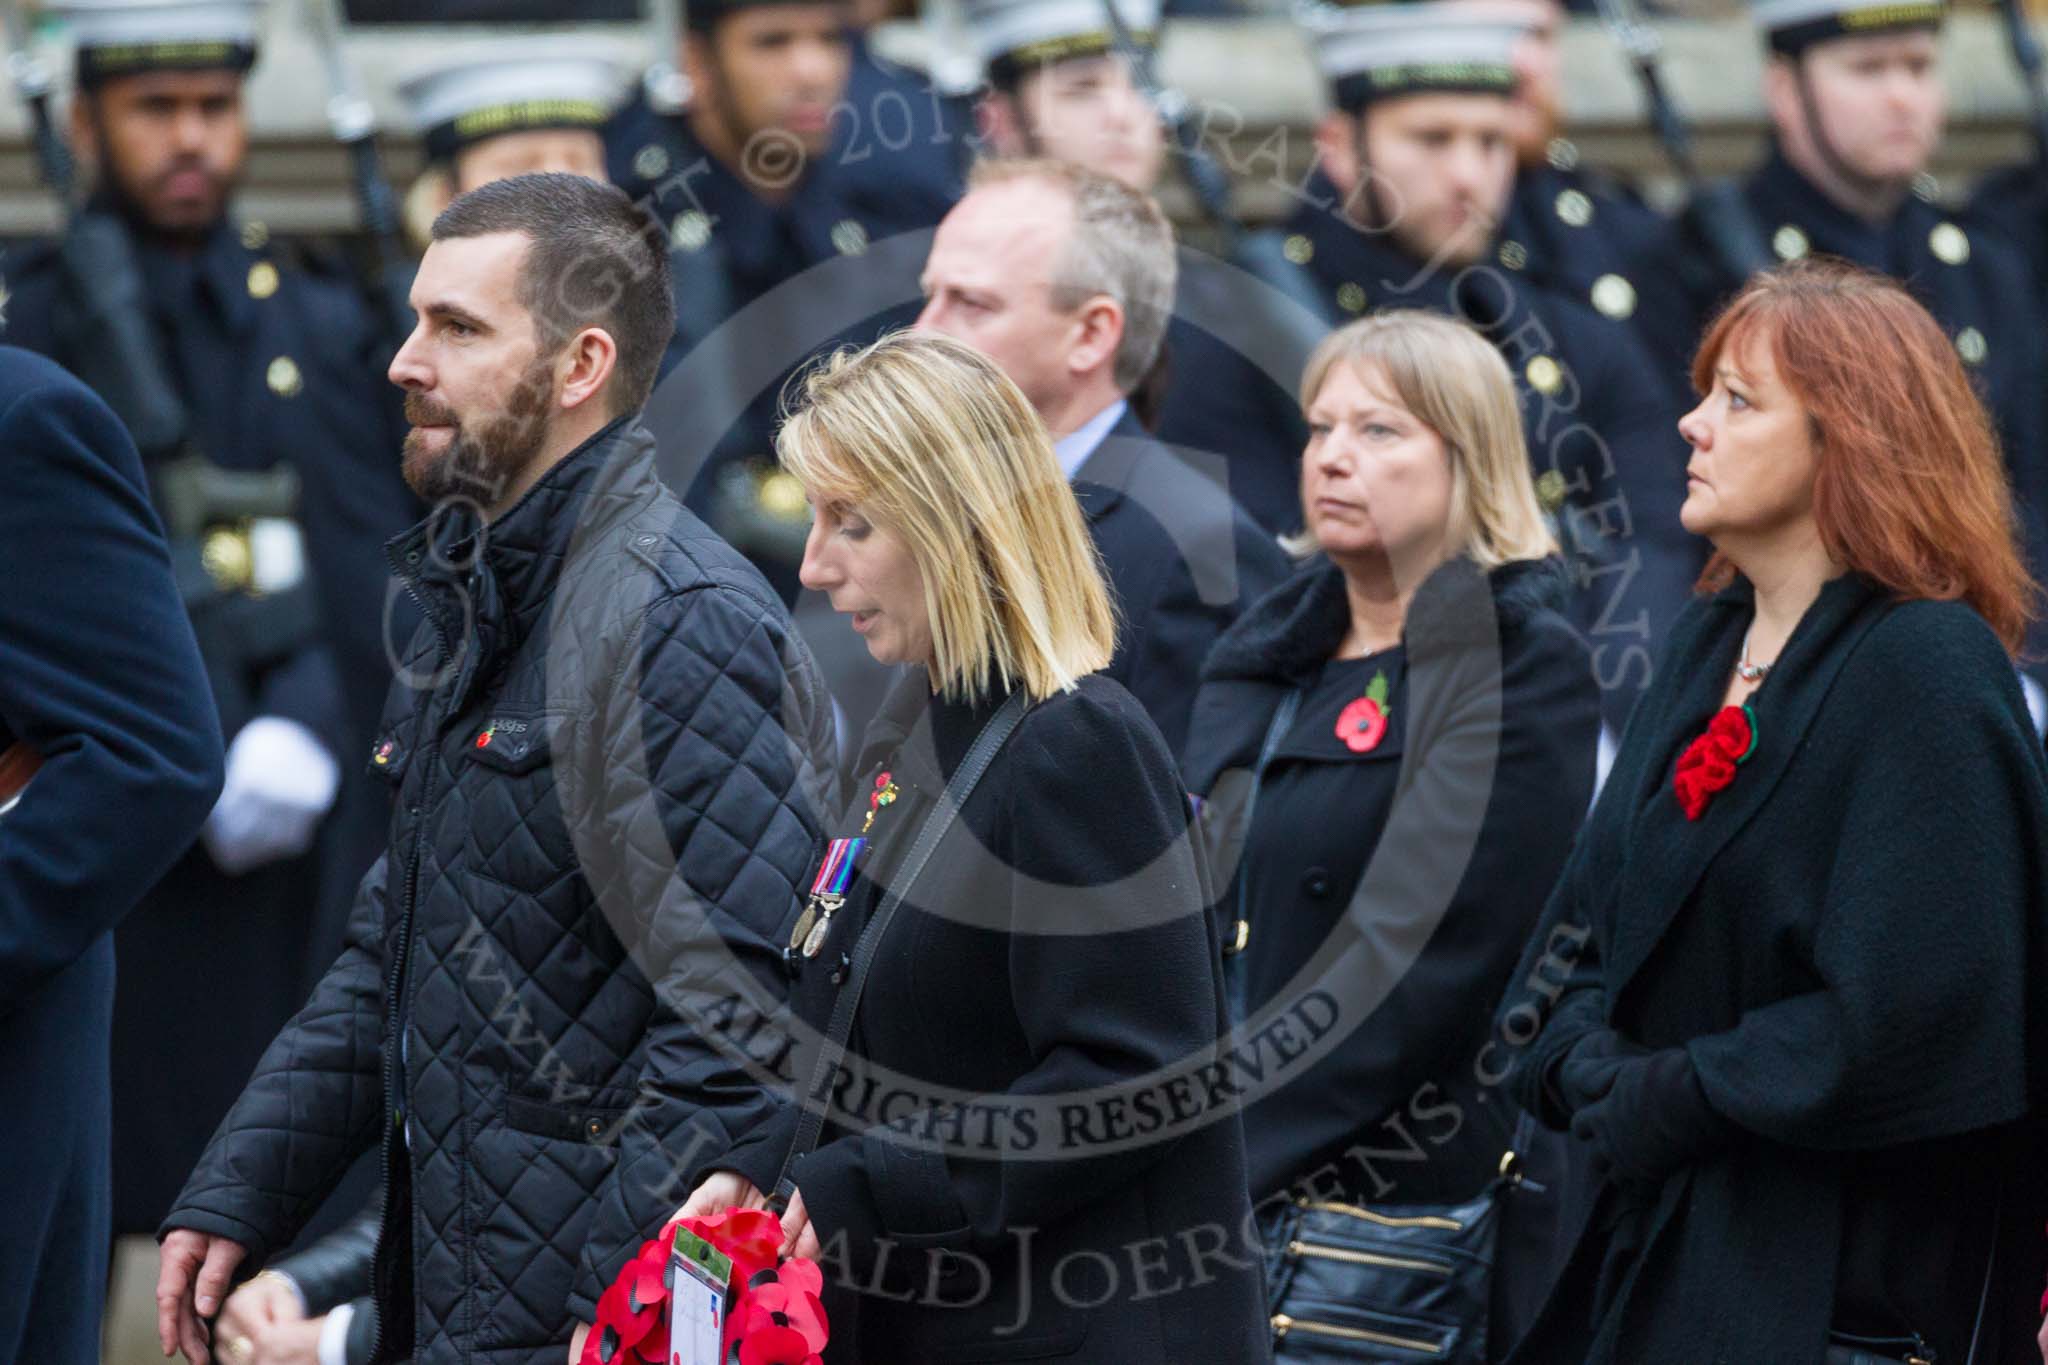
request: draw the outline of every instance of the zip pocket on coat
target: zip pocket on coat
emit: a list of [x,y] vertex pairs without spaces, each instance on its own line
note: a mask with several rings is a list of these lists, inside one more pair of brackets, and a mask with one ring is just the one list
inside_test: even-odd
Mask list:
[[1452,1274],[1452,1265],[1434,1259],[1409,1256],[1398,1256],[1295,1240],[1289,1242],[1286,1249],[1288,1255],[1294,1257],[1308,1257],[1395,1270],[1410,1271],[1448,1277]]
[[1333,1341],[1351,1342],[1361,1346],[1375,1346],[1411,1352],[1419,1356],[1432,1357],[1443,1355],[1444,1349],[1441,1338],[1432,1339],[1419,1335],[1404,1335],[1320,1321],[1295,1318],[1283,1313],[1274,1315],[1271,1322],[1275,1340],[1283,1340],[1292,1333]]

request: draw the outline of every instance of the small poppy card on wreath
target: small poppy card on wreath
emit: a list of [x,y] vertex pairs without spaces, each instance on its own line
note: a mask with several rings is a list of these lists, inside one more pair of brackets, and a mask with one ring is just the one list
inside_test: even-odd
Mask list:
[[679,1223],[675,1229],[670,1255],[670,1296],[669,1365],[723,1365],[723,1350],[726,1295],[732,1269],[732,1259]]
[[595,1327],[588,1335],[578,1365],[821,1365],[830,1330],[822,1303],[823,1275],[814,1260],[778,1257],[782,1234],[779,1218],[767,1211],[731,1209],[717,1214],[674,1220],[658,1238],[645,1242],[598,1299]]

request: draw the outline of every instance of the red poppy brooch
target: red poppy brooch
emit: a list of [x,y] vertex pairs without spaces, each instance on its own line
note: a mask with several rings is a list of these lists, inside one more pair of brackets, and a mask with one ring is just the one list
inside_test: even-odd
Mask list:
[[668,1355],[670,1306],[676,1294],[669,1252],[679,1225],[729,1257],[732,1266],[720,1359],[746,1365],[822,1365],[822,1353],[830,1334],[820,1298],[824,1276],[815,1261],[799,1258],[777,1261],[782,1232],[778,1218],[762,1210],[730,1210],[714,1215],[675,1220],[655,1239],[645,1243],[598,1300],[595,1325],[586,1340],[578,1365],[660,1365]]
[[1679,758],[1674,781],[1675,795],[1688,820],[1699,820],[1714,796],[1732,782],[1738,767],[1750,759],[1758,742],[1755,716],[1750,704],[1722,708],[1712,719],[1706,732],[1688,745]]
[[1336,722],[1335,733],[1353,753],[1370,752],[1382,742],[1389,723],[1388,699],[1390,686],[1384,670],[1376,671],[1364,694],[1347,704],[1340,713]]

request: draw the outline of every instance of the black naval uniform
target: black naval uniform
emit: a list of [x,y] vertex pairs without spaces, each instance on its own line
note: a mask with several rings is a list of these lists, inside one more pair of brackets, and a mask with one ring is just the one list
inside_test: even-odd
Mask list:
[[[226,738],[260,715],[301,723],[336,757],[345,777],[316,849],[230,877],[195,843],[120,928],[114,1044],[115,1230],[153,1231],[221,1116],[239,1092],[263,1044],[303,1000],[316,966],[338,948],[340,927],[323,925],[316,902],[320,871],[354,880],[365,869],[336,846],[357,825],[377,830],[382,816],[352,802],[351,771],[360,766],[390,668],[380,639],[387,575],[380,547],[414,512],[397,472],[402,427],[396,392],[381,375],[389,351],[356,287],[339,273],[317,273],[275,251],[262,225],[223,223],[189,256],[142,238],[135,251],[153,336],[190,418],[189,443],[227,471],[296,470],[305,574],[303,588],[261,596],[236,588],[214,531],[173,547]],[[54,242],[9,252],[4,339],[79,369],[70,327],[78,306],[63,283]],[[144,461],[162,512],[167,460],[155,451]]]
[[[1875,226],[1839,208],[1775,150],[1744,185],[1744,197],[1779,259],[1790,261],[1810,254],[1835,256],[1892,276],[1912,290],[1949,334],[1995,420],[2021,516],[2027,558],[2037,580],[2048,567],[2042,510],[2048,499],[2048,415],[2042,387],[2043,366],[2048,360],[2048,319],[2025,255],[1999,235],[1971,231],[1944,207],[1915,195],[1907,197],[1888,222]],[[2038,654],[2048,643],[2048,633],[2038,630],[2029,643]],[[1703,317],[1718,300],[1701,300]]]
[[[1491,260],[1459,271],[1432,271],[1397,248],[1386,235],[1366,232],[1333,210],[1309,206],[1289,221],[1283,251],[1312,281],[1334,327],[1374,309],[1417,308],[1464,318],[1497,345],[1517,381],[1538,495],[1555,518],[1578,583],[1571,616],[1586,635],[1606,717],[1617,727],[1647,679],[1664,630],[1686,602],[1704,560],[1700,545],[1678,524],[1687,455],[1666,386],[1628,332],[1570,298],[1550,292]],[[1231,462],[1231,487],[1247,505],[1274,505],[1280,488],[1294,489],[1307,431],[1296,398],[1243,357],[1218,344],[1177,353],[1163,436],[1224,454]]]
[[793,598],[808,514],[794,485],[774,470],[773,433],[783,379],[803,361],[836,343],[862,342],[915,318],[915,274],[907,274],[883,311],[866,313],[853,326],[836,303],[867,283],[847,275],[820,276],[790,291],[778,287],[819,266],[863,256],[885,237],[931,227],[931,206],[913,195],[893,212],[878,206],[876,196],[859,195],[831,157],[802,169],[785,200],[775,203],[759,194],[747,175],[705,151],[683,117],[663,117],[652,123],[649,140],[628,151],[612,136],[623,157],[610,167],[615,182],[650,208],[670,232],[679,331],[663,362],[664,379],[708,336],[744,310],[750,313],[779,350],[764,384],[745,381],[747,410],[730,428],[714,431],[666,430],[675,405],[652,404],[649,417],[660,445],[661,471],[684,500],[766,573],[786,599]]
[[1545,162],[1519,169],[1496,255],[1496,262],[1628,329],[1672,385],[1677,401],[1690,394],[1689,367],[1698,337],[1685,323],[1693,315],[1681,268],[1683,254],[1676,229],[1668,219],[1603,178],[1580,167],[1578,148],[1561,137],[1550,144]]
[[2048,313],[2048,179],[2038,158],[1992,170],[1978,181],[1969,200],[1968,212],[1971,224],[2002,235],[2026,260],[2033,275],[2037,298]]

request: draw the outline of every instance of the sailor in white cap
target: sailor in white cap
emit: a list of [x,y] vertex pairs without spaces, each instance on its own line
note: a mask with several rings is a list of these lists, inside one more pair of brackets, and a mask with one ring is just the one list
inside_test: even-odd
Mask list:
[[[1443,2],[1318,9],[1309,32],[1333,107],[1315,131],[1319,166],[1277,249],[1331,325],[1383,308],[1422,308],[1472,321],[1498,347],[1520,387],[1539,495],[1564,527],[1582,568],[1573,615],[1586,628],[1610,717],[1620,719],[1644,683],[1662,630],[1688,599],[1703,558],[1676,518],[1683,492],[1682,461],[1671,437],[1679,408],[1635,338],[1582,300],[1527,279],[1503,250],[1502,228],[1516,174],[1512,105],[1519,23],[1460,4]],[[1232,458],[1232,490],[1250,507],[1281,505],[1306,437],[1298,405],[1245,358],[1226,358],[1213,349],[1178,357],[1161,436]]]
[[617,64],[599,50],[582,50],[558,37],[526,35],[478,42],[403,77],[398,88],[427,154],[429,167],[408,200],[417,215],[429,222],[455,196],[489,182],[524,173],[558,171],[607,181],[602,129],[620,102],[627,77]]
[[[166,230],[198,230],[209,226],[222,215],[246,153],[247,131],[240,104],[242,79],[257,55],[260,0],[62,0],[50,12],[66,24],[75,42],[77,97],[70,108],[73,146],[102,171],[102,186],[128,197],[150,222]],[[157,118],[129,118],[145,100]]]
[[[963,16],[984,71],[987,92],[978,109],[978,121],[993,150],[1004,156],[1041,156],[1077,163],[1147,193],[1155,188],[1165,163],[1165,138],[1159,115],[1134,81],[1101,0],[963,0]],[[1148,48],[1155,42],[1160,20],[1160,0],[1114,0],[1116,12],[1133,41]]]
[[[1989,401],[2025,524],[2033,570],[2047,572],[2041,511],[2048,498],[2048,419],[2040,400],[2040,377],[2048,355],[2048,320],[2032,269],[2023,252],[1944,203],[1930,169],[1943,133],[1949,97],[1939,67],[1938,31],[1945,7],[1932,0],[1755,0],[1753,14],[1768,51],[1763,92],[1774,135],[1769,155],[1742,185],[1756,230],[1783,262],[1820,254],[1840,257],[1908,282],[1938,320]],[[1721,300],[1703,296],[1695,306],[1703,320]],[[2048,646],[2048,631],[2032,641],[2036,655]],[[2035,665],[2035,674],[2048,681],[2048,665]]]

